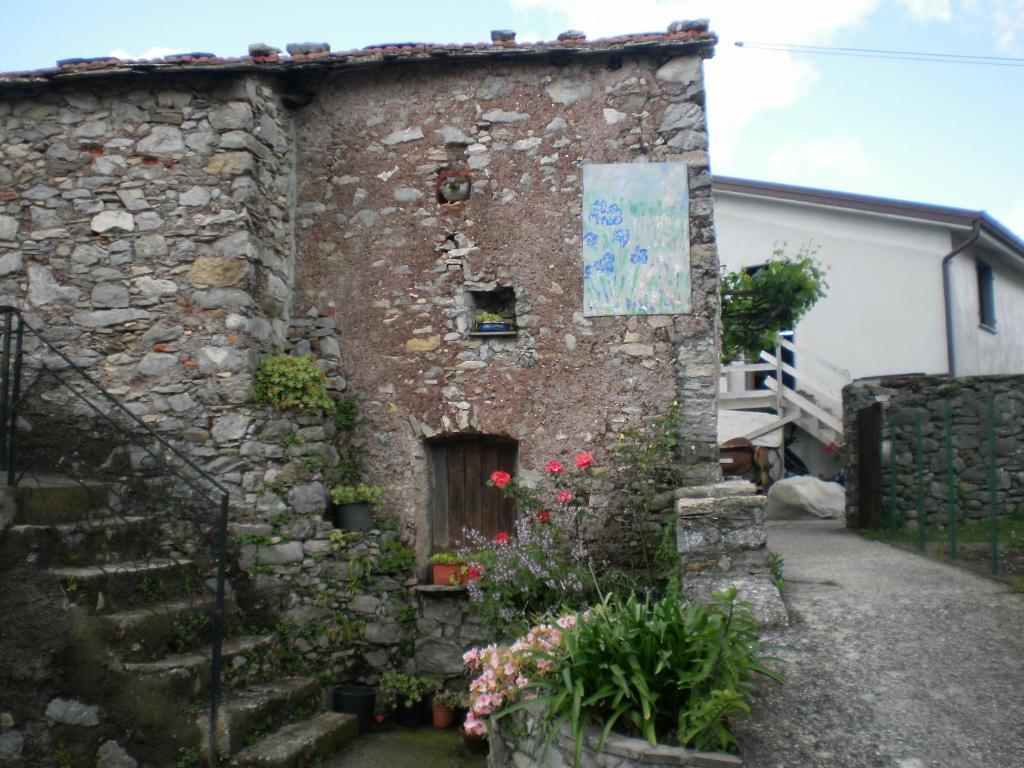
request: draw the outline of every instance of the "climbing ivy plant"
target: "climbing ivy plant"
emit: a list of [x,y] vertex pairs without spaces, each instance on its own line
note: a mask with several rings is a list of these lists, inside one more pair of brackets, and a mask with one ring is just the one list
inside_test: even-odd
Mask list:
[[784,244],[776,247],[767,263],[752,273],[744,270],[724,274],[722,280],[723,363],[745,356],[755,360],[763,349],[770,348],[779,332],[792,329],[825,294],[828,285],[825,279],[825,271],[816,259],[817,246],[812,243],[802,245],[794,258],[784,252]]

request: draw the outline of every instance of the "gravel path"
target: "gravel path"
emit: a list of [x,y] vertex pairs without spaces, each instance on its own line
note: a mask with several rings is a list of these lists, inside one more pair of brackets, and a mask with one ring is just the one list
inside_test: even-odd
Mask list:
[[736,725],[747,768],[871,768],[1024,768],[1024,595],[1009,593],[1005,586],[914,554],[863,539],[830,520],[769,522],[769,547],[784,556],[785,598],[791,614],[791,627],[768,638],[788,680],[787,686],[764,685],[756,701],[752,717]]

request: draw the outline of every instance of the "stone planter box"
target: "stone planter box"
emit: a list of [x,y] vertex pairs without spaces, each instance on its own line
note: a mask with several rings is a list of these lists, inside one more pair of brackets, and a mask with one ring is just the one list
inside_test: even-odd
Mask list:
[[[492,718],[488,721],[490,748],[487,768],[573,768],[575,745],[568,726],[563,727],[545,755],[545,740],[537,732],[537,716],[533,713],[525,710],[497,721]],[[586,733],[579,768],[649,768],[653,766],[688,766],[704,768],[741,768],[744,764],[740,757],[726,753],[704,752],[664,745],[652,746],[645,740],[610,734],[599,753],[596,748],[600,740],[600,730],[593,728]]]

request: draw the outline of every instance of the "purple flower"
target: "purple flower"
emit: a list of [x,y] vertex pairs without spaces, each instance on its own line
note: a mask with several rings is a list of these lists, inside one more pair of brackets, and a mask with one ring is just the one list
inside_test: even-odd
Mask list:
[[613,231],[612,238],[617,242],[620,247],[625,247],[628,243],[630,236],[630,230],[622,228],[624,229],[617,229]]
[[648,260],[648,249],[636,246],[633,250],[630,256],[630,262],[636,264],[646,264]]
[[587,246],[591,247],[595,246],[598,240],[598,235],[593,232],[586,232],[584,236],[584,241]]

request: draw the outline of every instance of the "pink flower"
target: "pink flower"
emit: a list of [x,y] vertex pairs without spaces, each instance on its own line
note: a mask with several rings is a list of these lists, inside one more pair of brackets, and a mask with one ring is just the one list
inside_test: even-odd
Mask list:
[[508,485],[511,480],[510,474],[501,470],[497,470],[491,474],[490,479],[494,486],[500,489]]
[[549,474],[556,475],[560,474],[564,472],[564,467],[561,463],[556,460],[551,460],[545,465],[545,469]]
[[565,504],[573,499],[573,494],[571,491],[563,490],[556,493],[556,499],[559,504]]
[[581,470],[590,467],[593,463],[593,456],[588,452],[580,452],[575,459],[575,464],[576,468]]
[[501,531],[496,534],[494,541],[497,545],[501,546],[505,546],[509,544],[510,538],[509,534],[505,531]]

